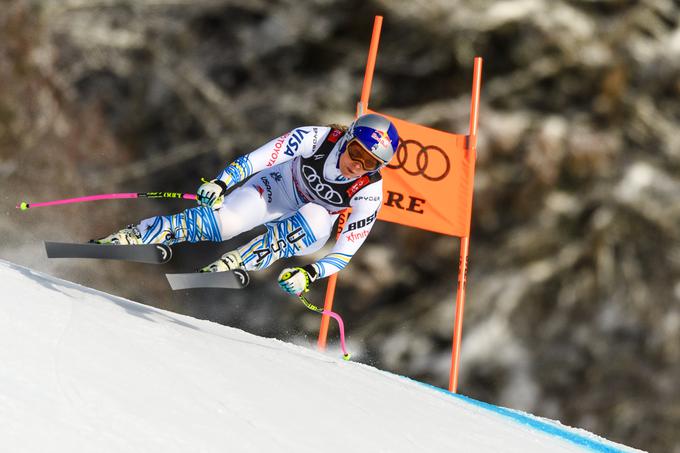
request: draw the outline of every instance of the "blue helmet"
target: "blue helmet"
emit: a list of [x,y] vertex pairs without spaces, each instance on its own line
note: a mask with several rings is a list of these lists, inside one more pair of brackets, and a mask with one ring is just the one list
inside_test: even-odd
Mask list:
[[346,143],[349,143],[352,139],[356,139],[381,163],[381,167],[387,165],[397,150],[399,145],[399,137],[396,128],[392,122],[383,116],[376,114],[366,114],[359,117],[351,123],[346,133]]

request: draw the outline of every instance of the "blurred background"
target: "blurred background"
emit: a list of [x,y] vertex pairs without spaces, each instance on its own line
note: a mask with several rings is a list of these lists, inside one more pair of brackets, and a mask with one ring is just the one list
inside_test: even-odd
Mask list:
[[[167,266],[80,260],[46,260],[42,240],[85,242],[152,215],[176,212],[190,206],[186,201],[122,200],[17,211],[19,201],[42,201],[108,192],[195,191],[202,177],[211,178],[236,157],[299,125],[350,123],[360,93],[374,16],[385,16],[370,107],[445,131],[467,134],[473,57],[484,59],[468,288],[459,392],[466,396],[560,420],[647,451],[680,453],[680,134],[680,5],[674,1],[480,0],[317,0],[311,1],[209,0],[4,0],[0,15],[0,258],[144,303],[313,348],[320,318],[280,291],[275,281],[283,261],[256,275],[248,291],[170,291],[162,273],[186,271],[209,262],[258,233],[254,230],[224,244],[181,245]],[[458,239],[380,222],[339,280],[335,308],[345,319],[354,360],[447,388],[458,261]],[[326,284],[316,284],[309,296],[322,304]],[[336,348],[337,332],[333,322],[329,337]]]

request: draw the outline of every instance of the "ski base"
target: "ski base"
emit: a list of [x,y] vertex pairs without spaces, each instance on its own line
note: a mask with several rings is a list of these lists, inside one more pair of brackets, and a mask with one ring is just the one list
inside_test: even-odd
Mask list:
[[217,272],[199,273],[195,272],[189,273],[165,274],[172,290],[179,290],[197,288],[212,288],[235,289],[245,288],[250,283],[250,276],[245,270],[238,269],[231,271]]
[[71,258],[104,259],[129,261],[154,264],[162,264],[168,262],[172,256],[172,250],[168,245],[160,244],[120,245],[115,244],[71,243],[50,242],[46,241],[45,246],[48,258]]

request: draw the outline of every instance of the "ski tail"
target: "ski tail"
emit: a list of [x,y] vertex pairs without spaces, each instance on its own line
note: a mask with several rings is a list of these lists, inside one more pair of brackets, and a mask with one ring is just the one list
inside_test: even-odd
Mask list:
[[247,271],[240,269],[235,269],[230,271],[197,273],[197,272],[188,273],[166,274],[166,277],[170,285],[173,290],[178,290],[198,288],[212,288],[235,289],[241,289],[247,287],[250,281],[250,277]]

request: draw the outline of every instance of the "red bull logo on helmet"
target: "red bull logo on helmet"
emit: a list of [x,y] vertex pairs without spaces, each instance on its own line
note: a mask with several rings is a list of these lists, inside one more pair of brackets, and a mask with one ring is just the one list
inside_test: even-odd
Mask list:
[[392,146],[389,136],[385,131],[374,130],[370,138],[376,142],[371,146],[371,151],[375,151],[378,147],[391,148]]

